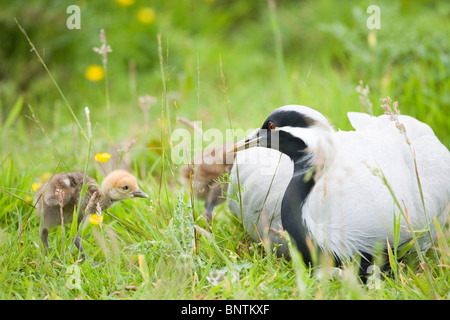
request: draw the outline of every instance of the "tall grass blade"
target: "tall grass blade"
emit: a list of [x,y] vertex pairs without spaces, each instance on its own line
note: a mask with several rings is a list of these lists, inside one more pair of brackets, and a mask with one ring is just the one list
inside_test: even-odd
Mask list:
[[14,122],[20,114],[21,110],[22,110],[23,102],[24,99],[22,95],[20,95],[16,101],[8,116],[5,121],[5,122],[2,127],[2,130],[7,130]]
[[286,82],[286,71],[284,59],[283,50],[282,37],[276,13],[276,0],[268,0],[268,4],[270,17],[270,22],[273,34],[275,51],[276,56],[277,66],[279,73],[279,87],[282,94],[282,100],[284,104],[288,104],[288,92]]
[[143,278],[145,283],[148,283],[150,278],[149,271],[145,255],[141,254],[139,254],[138,257],[138,263],[140,272]]
[[72,224],[71,222],[70,236],[71,238],[75,238],[77,234],[77,228],[78,224],[77,219],[77,212],[76,208],[74,208],[73,215]]

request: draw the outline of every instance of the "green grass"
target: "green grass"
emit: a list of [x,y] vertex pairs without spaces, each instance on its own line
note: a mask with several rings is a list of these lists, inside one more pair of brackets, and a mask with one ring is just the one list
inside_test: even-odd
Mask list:
[[[224,204],[217,208],[212,233],[203,232],[207,222],[201,217],[203,202],[195,200],[192,209],[188,192],[179,182],[179,166],[171,163],[170,134],[174,129],[187,127],[175,121],[176,116],[202,121],[203,129],[246,129],[258,127],[273,109],[286,103],[301,104],[316,108],[329,118],[336,128],[351,129],[345,112],[364,110],[354,89],[361,79],[368,84],[375,115],[382,114],[379,98],[387,96],[399,101],[400,110],[429,124],[443,143],[450,147],[450,90],[448,37],[450,26],[447,17],[450,7],[446,2],[380,2],[382,29],[375,31],[377,44],[369,47],[366,23],[368,1],[348,2],[332,5],[327,1],[278,1],[272,11],[265,1],[172,1],[151,2],[157,17],[151,25],[144,25],[136,19],[136,12],[146,4],[138,0],[131,7],[121,7],[113,1],[81,3],[82,30],[68,30],[65,26],[67,4],[35,0],[24,7],[12,2],[0,14],[2,48],[0,73],[0,299],[449,299],[449,227],[443,225],[436,244],[423,258],[427,265],[390,263],[395,273],[374,287],[363,285],[356,275],[356,265],[347,266],[341,279],[318,278],[315,270],[307,270],[298,259],[280,259],[248,239],[241,225]],[[96,152],[109,152],[112,144],[127,143],[138,139],[126,156],[144,191],[150,195],[150,200],[129,200],[109,209],[101,228],[87,223],[82,230],[83,245],[91,258],[102,263],[100,271],[88,263],[80,263],[67,226],[62,239],[60,227],[52,230],[49,236],[50,250],[46,255],[39,241],[39,221],[32,207],[23,200],[33,195],[32,186],[44,172],[84,170],[100,181],[102,176],[93,156]],[[101,57],[91,49],[100,46],[99,29],[104,28],[113,51],[108,55],[108,90],[104,81],[92,84],[83,75],[87,66],[101,63]],[[146,93],[159,99],[149,110],[149,128],[145,127],[144,114],[136,102]],[[14,16],[23,26],[61,91],[57,88],[14,21]],[[87,105],[91,111],[92,140],[83,138],[88,131],[84,109]],[[210,283],[211,275],[226,272],[221,283]]]

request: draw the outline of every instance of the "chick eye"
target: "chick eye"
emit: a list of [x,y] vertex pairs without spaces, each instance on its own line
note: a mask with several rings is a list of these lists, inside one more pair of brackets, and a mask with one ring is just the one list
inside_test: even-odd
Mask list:
[[268,127],[271,131],[275,130],[275,125],[273,123],[269,122]]
[[123,189],[124,190],[128,190],[129,188],[127,185],[123,186],[122,190]]

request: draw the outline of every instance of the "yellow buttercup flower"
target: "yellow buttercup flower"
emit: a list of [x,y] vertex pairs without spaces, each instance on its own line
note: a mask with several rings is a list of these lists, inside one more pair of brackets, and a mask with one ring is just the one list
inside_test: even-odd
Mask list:
[[43,182],[45,182],[49,180],[52,176],[53,175],[49,172],[47,172],[43,173],[40,177],[40,180]]
[[135,0],[116,0],[116,3],[122,6],[127,7],[125,6],[130,6],[134,4]]
[[105,163],[111,158],[111,154],[107,153],[97,153],[95,156],[95,160],[101,163]]
[[35,192],[42,186],[42,182],[36,182],[32,183],[32,190]]
[[377,37],[375,31],[371,30],[368,34],[367,38],[368,46],[372,49],[374,49],[376,47],[377,43]]
[[94,214],[90,216],[89,221],[91,224],[98,225],[100,223],[102,223],[104,218],[103,215]]
[[33,200],[34,199],[28,196],[24,199],[24,200],[29,203],[31,203]]
[[145,7],[138,10],[137,17],[140,22],[144,24],[148,24],[152,23],[155,19],[156,13],[155,15],[155,11],[151,8],[147,7]]
[[98,65],[89,65],[85,72],[85,76],[88,80],[93,82],[97,82],[103,79],[105,75],[105,73],[102,67]]

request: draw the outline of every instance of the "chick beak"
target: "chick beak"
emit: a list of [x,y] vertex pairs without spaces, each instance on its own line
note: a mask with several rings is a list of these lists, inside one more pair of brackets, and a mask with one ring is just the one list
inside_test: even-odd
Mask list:
[[147,198],[149,197],[146,193],[139,189],[136,191],[132,192],[132,194],[134,197]]
[[227,153],[231,152],[235,152],[250,148],[259,146],[260,145],[261,135],[262,130],[261,129],[257,129],[245,138],[235,144],[227,150]]

